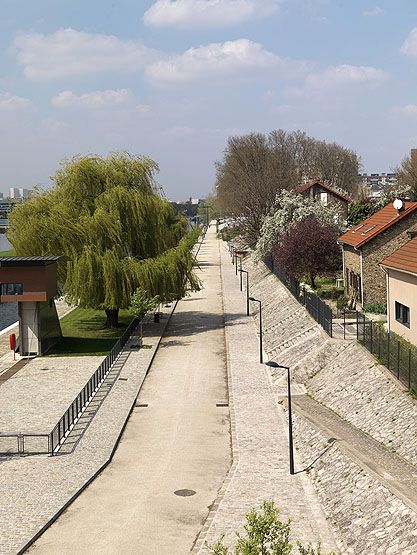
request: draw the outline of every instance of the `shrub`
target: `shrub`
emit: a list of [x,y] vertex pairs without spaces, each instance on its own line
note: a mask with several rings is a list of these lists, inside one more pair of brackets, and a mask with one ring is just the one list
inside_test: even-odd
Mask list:
[[385,303],[368,303],[363,306],[363,311],[366,312],[377,314],[387,314],[387,304]]
[[348,304],[349,300],[346,296],[342,295],[337,299],[336,305],[338,310],[342,310],[346,308]]
[[[279,518],[280,511],[275,505],[274,501],[264,501],[259,511],[253,508],[246,515],[245,535],[237,534],[237,540],[234,547],[233,555],[289,555],[293,552],[293,546],[289,540],[291,519],[283,523]],[[232,555],[228,547],[224,546],[223,541],[224,535],[214,544],[208,547],[211,555]],[[302,555],[321,555],[320,543],[318,543],[317,548],[313,547],[310,542],[307,546],[303,546],[300,542],[297,542],[298,552]]]

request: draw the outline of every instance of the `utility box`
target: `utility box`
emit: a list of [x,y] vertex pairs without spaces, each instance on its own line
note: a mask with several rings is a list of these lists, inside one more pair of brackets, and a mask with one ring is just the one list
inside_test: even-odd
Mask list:
[[57,279],[57,263],[66,257],[54,256],[47,256],[43,257],[0,257],[0,303],[18,302],[19,326],[19,351],[22,356],[37,355],[46,353],[62,336],[59,320],[56,310],[54,299],[58,292]]

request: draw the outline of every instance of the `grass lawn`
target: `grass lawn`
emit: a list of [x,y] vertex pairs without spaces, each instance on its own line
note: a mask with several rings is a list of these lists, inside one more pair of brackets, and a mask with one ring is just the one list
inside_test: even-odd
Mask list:
[[11,257],[16,256],[16,253],[14,249],[10,249],[10,250],[0,252],[0,257]]
[[109,329],[104,327],[106,316],[104,311],[91,309],[77,308],[61,319],[61,326],[63,337],[60,342],[55,345],[48,355],[56,356],[97,355],[106,355],[110,351],[114,344],[124,331],[134,317],[126,310],[119,310],[119,327],[116,329]]

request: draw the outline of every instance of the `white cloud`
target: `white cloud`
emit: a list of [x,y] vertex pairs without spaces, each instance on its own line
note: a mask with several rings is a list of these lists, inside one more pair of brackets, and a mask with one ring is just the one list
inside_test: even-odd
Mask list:
[[161,133],[162,136],[172,138],[182,138],[189,137],[195,134],[196,130],[193,128],[186,126],[176,126],[163,130]]
[[381,16],[385,14],[385,10],[384,10],[378,6],[375,6],[375,7],[368,9],[363,12],[363,15],[366,17],[376,17]]
[[29,99],[17,96],[12,95],[9,93],[0,93],[0,111],[15,111],[29,108],[33,106],[32,102]]
[[25,76],[29,78],[39,80],[60,78],[70,76],[80,76],[95,73],[112,71],[123,72],[135,72],[155,57],[155,51],[147,48],[137,41],[123,41],[112,35],[91,34],[66,28],[49,35],[37,33],[19,34],[15,37],[12,49],[16,55],[19,62],[23,67]]
[[412,57],[417,57],[417,27],[416,27],[412,29],[402,45],[400,50],[402,54]]
[[417,116],[417,105],[415,104],[407,104],[409,105],[393,107],[395,108],[392,109],[392,114],[398,116]]
[[193,81],[253,76],[261,72],[269,72],[274,74],[278,72],[287,77],[292,73],[305,69],[307,65],[302,62],[294,62],[286,60],[266,50],[259,44],[246,39],[241,39],[222,43],[214,43],[196,48],[191,48],[181,55],[174,56],[167,60],[158,61],[148,66],[146,72],[149,79],[156,84],[173,84]]
[[389,78],[388,74],[382,70],[368,66],[356,66],[345,64],[337,66],[331,66],[319,73],[308,75],[302,88],[294,88],[287,91],[287,96],[300,97],[320,97],[332,95],[337,92],[342,94],[345,92],[355,90],[360,88],[373,87],[379,85]]
[[59,94],[53,97],[51,101],[53,106],[57,108],[68,108],[70,107],[92,109],[99,109],[117,106],[125,105],[133,100],[133,93],[128,89],[120,89],[118,90],[99,90],[78,95],[68,90],[60,92]]
[[184,28],[207,27],[225,27],[238,24],[253,19],[258,19],[269,16],[278,10],[279,0],[158,0],[144,13],[144,21],[146,25],[157,27],[166,27],[170,26]]

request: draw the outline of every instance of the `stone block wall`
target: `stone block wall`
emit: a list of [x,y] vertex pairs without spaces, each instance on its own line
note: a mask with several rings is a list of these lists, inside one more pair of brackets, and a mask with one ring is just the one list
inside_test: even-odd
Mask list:
[[414,212],[386,231],[362,247],[363,257],[363,278],[364,304],[373,303],[386,303],[387,299],[386,276],[379,264],[383,259],[390,255],[396,250],[408,242],[409,238],[407,234],[408,230],[417,231],[417,213]]

